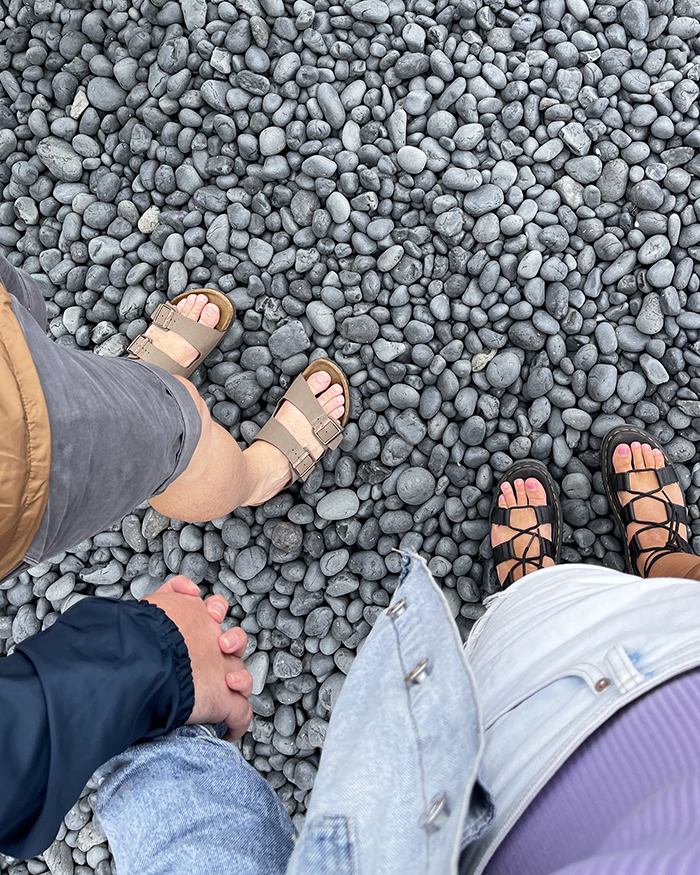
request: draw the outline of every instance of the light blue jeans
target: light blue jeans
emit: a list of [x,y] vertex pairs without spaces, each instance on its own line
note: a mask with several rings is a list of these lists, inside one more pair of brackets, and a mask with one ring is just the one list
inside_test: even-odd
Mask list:
[[526,805],[585,738],[622,707],[674,675],[700,665],[700,586],[694,581],[659,578],[646,580],[591,566],[562,566],[536,571],[494,598],[463,649],[446,601],[422,560],[412,557],[389,607],[379,618],[349,672],[333,713],[305,823],[296,841],[291,821],[268,784],[211,728],[190,726],[154,742],[133,747],[101,768],[97,812],[114,854],[118,875],[450,875],[478,875]]
[[271,787],[243,758],[235,746],[217,737],[217,726],[185,726],[153,742],[136,745],[111,760],[96,773],[97,781],[103,781],[99,792],[97,814],[108,837],[119,875],[259,875],[283,875],[294,846],[296,831],[286,811]]

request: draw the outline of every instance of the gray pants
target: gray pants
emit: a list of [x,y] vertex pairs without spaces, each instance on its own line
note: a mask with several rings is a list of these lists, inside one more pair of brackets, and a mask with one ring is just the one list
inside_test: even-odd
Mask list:
[[8,577],[71,547],[118,522],[140,503],[164,491],[188,466],[200,437],[201,423],[197,408],[187,390],[177,379],[160,368],[124,358],[108,358],[54,344],[46,334],[46,306],[32,278],[0,256],[0,280],[11,295],[13,311],[21,325],[43,389],[51,428],[51,463],[48,504],[40,526],[22,562]]

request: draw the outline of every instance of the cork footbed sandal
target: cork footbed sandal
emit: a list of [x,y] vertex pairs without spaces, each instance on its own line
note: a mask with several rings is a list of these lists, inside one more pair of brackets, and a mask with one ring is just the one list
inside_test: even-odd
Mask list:
[[[315,438],[322,445],[324,454],[326,449],[336,449],[341,443],[343,436],[343,428],[348,421],[350,400],[349,387],[346,379],[340,368],[328,359],[318,359],[308,366],[302,374],[297,377],[276,406],[273,416],[256,435],[253,441],[263,441],[271,444],[281,451],[289,461],[291,480],[289,486],[299,479],[306,481],[318,461],[307,448],[300,445],[296,439],[275,417],[283,403],[287,401],[294,405],[311,424]],[[345,402],[344,414],[339,421],[327,414],[308,385],[307,380],[311,375],[320,372],[329,373],[332,385],[337,384],[342,385]]]
[[[660,558],[679,552],[695,555],[691,546],[681,534],[682,526],[690,530],[690,521],[686,506],[674,504],[663,493],[663,487],[680,483],[678,476],[663,448],[657,440],[642,430],[632,426],[622,425],[614,428],[605,435],[601,444],[601,464],[605,493],[620,529],[629,573],[647,578],[653,566]],[[634,441],[645,443],[662,452],[666,464],[660,469],[634,468],[628,472],[615,472],[613,464],[613,456],[617,447],[624,443],[630,445]],[[644,519],[637,516],[634,506],[639,499],[650,499],[662,504],[666,515],[666,521],[657,522]],[[650,491],[642,492],[631,488],[629,474],[652,471],[657,477],[658,487]],[[643,548],[637,536],[647,530],[661,528],[668,531],[667,543],[663,547]],[[639,524],[643,527],[628,540],[626,527],[631,523]],[[628,492],[634,497],[623,506],[618,496],[619,491]],[[640,575],[638,562],[642,553],[648,553]]]
[[[187,368],[181,365],[162,350],[158,349],[145,334],[138,336],[128,347],[128,357],[136,359],[156,365],[174,375],[189,378],[210,353],[219,345],[235,318],[235,308],[226,296],[219,291],[205,288],[191,290],[178,295],[170,302],[160,304],[153,313],[151,323],[166,331],[174,331],[190,343],[199,352],[196,358]],[[209,327],[179,313],[176,305],[191,294],[202,294],[207,296],[209,302],[219,307],[220,317],[216,327]]]
[[[544,567],[541,563],[544,557],[550,557],[556,565],[560,560],[563,534],[561,506],[554,481],[547,468],[541,463],[532,459],[523,459],[513,464],[506,472],[497,485],[492,503],[489,519],[491,525],[506,525],[517,532],[509,540],[497,545],[493,546],[493,555],[496,566],[505,561],[515,561],[519,563],[509,570],[502,584],[503,590],[515,582],[514,573],[519,568],[522,572],[521,577],[535,570]],[[516,479],[526,479],[531,477],[537,479],[544,487],[547,497],[547,504],[539,506],[524,505],[508,508],[500,507],[498,503],[502,484],[507,481],[513,485]],[[511,520],[511,511],[527,509],[534,511],[535,523],[525,528],[515,525]],[[515,540],[529,534],[529,540],[523,549],[518,548],[518,553],[527,554],[534,543],[538,542],[539,555],[526,558],[516,555],[514,544]],[[551,541],[539,533],[539,526],[550,524],[552,528]]]

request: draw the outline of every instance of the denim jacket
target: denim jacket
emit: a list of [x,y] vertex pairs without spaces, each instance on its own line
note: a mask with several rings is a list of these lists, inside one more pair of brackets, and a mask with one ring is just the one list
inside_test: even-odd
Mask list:
[[463,649],[446,601],[421,559],[414,555],[406,564],[400,587],[355,661],[334,711],[306,821],[293,853],[286,875],[431,875],[478,875],[529,802],[581,743],[620,708],[668,678],[700,664],[700,589],[696,582],[669,579],[644,580],[593,566],[565,566],[536,572],[494,598]]

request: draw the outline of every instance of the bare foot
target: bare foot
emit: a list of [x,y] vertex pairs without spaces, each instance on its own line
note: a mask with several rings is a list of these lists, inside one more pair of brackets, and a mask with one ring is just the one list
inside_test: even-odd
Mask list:
[[[164,330],[155,325],[150,325],[145,334],[153,343],[156,347],[169,356],[182,366],[187,367],[197,358],[198,352],[191,344],[175,331],[171,330]],[[180,314],[209,327],[216,327],[220,318],[220,311],[217,305],[209,303],[206,295],[193,293],[189,295],[178,303],[176,308]]]
[[[263,441],[258,441],[245,451],[246,460],[253,468],[253,480],[254,486],[246,504],[251,505],[261,504],[273,497],[288,485],[291,479],[288,459],[282,452],[272,445]],[[275,418],[285,427],[301,446],[306,448],[315,460],[320,458],[324,449],[314,436],[311,425],[304,415],[291,403],[285,401]],[[325,372],[315,372],[307,380],[309,386],[328,415],[337,421],[342,418],[345,408],[345,401],[342,386],[338,384],[331,385],[331,376]]]
[[[685,506],[684,496],[679,484],[675,483],[661,488],[656,474],[651,471],[641,471],[630,474],[630,488],[640,493],[650,493],[648,498],[636,496],[627,491],[618,491],[618,497],[623,507],[634,499],[634,511],[637,518],[646,522],[628,524],[625,531],[629,541],[637,532],[643,549],[637,561],[637,567],[640,575],[644,576],[644,564],[656,549],[666,547],[669,537],[669,528],[665,525],[669,517],[662,501],[667,501],[680,506]],[[645,443],[634,442],[630,445],[622,444],[617,446],[613,455],[613,468],[617,473],[632,472],[640,468],[661,469],[666,463],[662,452]],[[690,535],[686,526],[681,526],[680,534],[688,541]],[[659,522],[659,528],[650,528],[649,523]],[[651,497],[655,493],[658,497]]]
[[[519,508],[511,512],[510,519],[515,529],[505,525],[492,525],[491,540],[493,546],[513,540],[515,555],[527,560],[525,572],[521,563],[515,560],[509,560],[499,563],[496,568],[502,586],[509,572],[513,569],[513,578],[517,580],[530,572],[554,565],[554,561],[549,556],[541,557],[537,532],[545,539],[552,540],[552,526],[547,523],[534,528],[537,523],[535,513],[527,507],[543,506],[548,503],[547,493],[540,481],[532,477],[525,480],[515,479],[515,490],[509,482],[502,483],[498,504],[503,508]],[[532,531],[515,536],[518,529],[526,529],[532,527]]]

